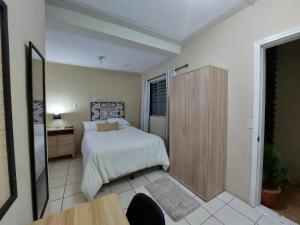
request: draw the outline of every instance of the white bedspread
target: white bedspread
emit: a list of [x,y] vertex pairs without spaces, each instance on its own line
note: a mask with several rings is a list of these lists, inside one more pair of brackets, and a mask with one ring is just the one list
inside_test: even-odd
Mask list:
[[36,180],[38,180],[38,179],[42,173],[45,169],[45,149],[44,140],[44,136],[39,135],[35,135],[34,137],[34,141],[35,159],[35,166]]
[[170,164],[163,140],[159,137],[129,126],[129,127],[115,131],[103,132],[98,132],[94,131],[85,133],[82,142],[82,148],[84,171],[81,189],[88,200],[93,199],[102,185],[109,182],[109,180],[130,173],[146,168],[158,165],[162,165],[166,170]]

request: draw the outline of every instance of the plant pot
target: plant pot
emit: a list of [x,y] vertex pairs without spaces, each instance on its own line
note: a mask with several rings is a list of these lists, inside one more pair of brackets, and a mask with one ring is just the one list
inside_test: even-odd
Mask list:
[[264,205],[270,208],[275,204],[277,200],[279,195],[281,194],[282,190],[279,186],[278,189],[274,190],[262,189],[261,202]]

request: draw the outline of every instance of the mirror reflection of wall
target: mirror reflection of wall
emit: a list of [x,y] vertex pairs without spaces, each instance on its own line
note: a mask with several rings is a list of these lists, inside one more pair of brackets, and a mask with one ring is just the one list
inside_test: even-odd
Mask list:
[[41,59],[36,52],[33,52],[32,69],[32,87],[33,99],[43,101],[43,75],[42,77],[43,69],[43,63]]

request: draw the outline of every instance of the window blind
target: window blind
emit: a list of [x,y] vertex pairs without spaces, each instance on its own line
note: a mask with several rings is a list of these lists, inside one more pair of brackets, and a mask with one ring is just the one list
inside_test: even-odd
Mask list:
[[164,79],[162,80],[161,80],[150,83],[150,116],[166,116],[166,80]]

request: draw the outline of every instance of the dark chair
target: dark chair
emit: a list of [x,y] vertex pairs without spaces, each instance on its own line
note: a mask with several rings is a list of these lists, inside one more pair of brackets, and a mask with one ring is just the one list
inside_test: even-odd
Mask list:
[[127,210],[127,211],[126,215],[130,224],[131,225],[165,225],[165,220],[163,212],[155,201],[148,196],[142,193],[140,193],[135,195],[130,204]]

